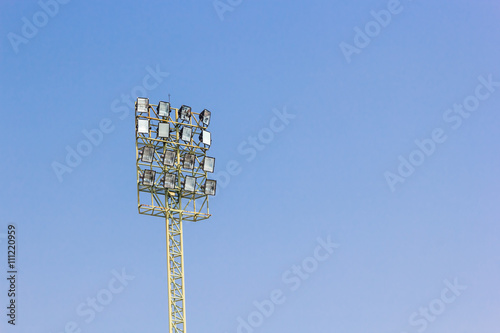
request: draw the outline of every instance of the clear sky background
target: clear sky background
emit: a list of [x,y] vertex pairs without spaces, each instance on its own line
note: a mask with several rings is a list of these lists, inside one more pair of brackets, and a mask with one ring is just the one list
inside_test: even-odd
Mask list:
[[[210,198],[212,218],[199,224],[185,224],[185,261],[188,332],[233,333],[270,332],[496,333],[500,325],[499,186],[500,66],[500,2],[491,0],[414,1],[228,1],[196,0],[132,1],[70,1],[66,3],[2,0],[0,7],[1,64],[0,71],[2,110],[0,256],[0,332],[32,333],[91,332],[166,332],[168,327],[164,220],[137,213],[133,100],[144,92],[153,104],[171,95],[172,106],[190,105],[196,113],[206,108],[212,111],[210,155],[216,157],[217,197]],[[7,324],[6,227],[12,223],[17,226],[17,326]],[[338,244],[327,253],[317,239]],[[66,160],[71,150],[82,151],[87,155]],[[97,312],[87,303],[93,298],[102,300]],[[269,304],[272,293],[281,295],[271,311]],[[101,138],[95,133],[102,123],[108,124]],[[120,282],[113,276],[124,273],[128,279]],[[94,133],[94,143],[89,143],[85,133]],[[254,301],[268,308],[260,311]]]

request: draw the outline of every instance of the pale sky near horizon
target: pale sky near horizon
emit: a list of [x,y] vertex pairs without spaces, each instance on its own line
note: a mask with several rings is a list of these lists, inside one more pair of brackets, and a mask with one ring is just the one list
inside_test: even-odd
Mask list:
[[[153,104],[171,97],[172,106],[190,105],[196,113],[206,108],[212,111],[210,156],[216,157],[217,196],[210,198],[210,220],[184,225],[187,331],[217,333],[337,332],[430,333],[497,333],[500,322],[499,192],[500,60],[500,3],[492,0],[435,2],[419,0],[345,1],[182,0],[105,2],[68,0],[5,1],[0,4],[1,72],[4,140],[0,147],[2,159],[0,245],[0,332],[36,333],[89,332],[166,332],[168,328],[164,221],[137,213],[133,100],[145,93]],[[16,326],[8,324],[7,226],[16,227]]]

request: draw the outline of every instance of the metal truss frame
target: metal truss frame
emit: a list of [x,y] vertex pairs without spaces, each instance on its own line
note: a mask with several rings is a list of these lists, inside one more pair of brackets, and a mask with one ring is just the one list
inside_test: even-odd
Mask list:
[[[199,114],[193,112],[187,121],[180,120],[179,109],[171,108],[168,116],[159,116],[158,105],[149,104],[146,112],[138,112],[136,103],[136,154],[137,176],[138,210],[142,214],[165,218],[166,222],[167,254],[169,333],[186,333],[184,273],[182,221],[195,222],[210,218],[208,198],[203,189],[207,179],[207,172],[203,170],[203,161],[210,146],[201,142],[197,138],[206,127],[198,118]],[[176,178],[176,188],[164,188],[164,176],[172,173]],[[183,184],[187,177],[194,177],[196,182],[194,191],[189,192],[185,190]],[[164,165],[164,156],[168,150],[175,153],[175,162],[173,166]],[[142,182],[146,170],[154,171],[154,180],[152,185],[146,185]],[[159,123],[168,123],[170,131],[168,137],[159,137]],[[151,162],[144,162],[142,158],[145,147],[152,147],[153,151],[153,157]],[[184,168],[184,159],[189,154],[194,155],[194,164],[192,168]],[[193,131],[189,141],[181,140],[182,128],[189,128]],[[148,121],[148,133],[140,133],[138,129],[139,121]]]

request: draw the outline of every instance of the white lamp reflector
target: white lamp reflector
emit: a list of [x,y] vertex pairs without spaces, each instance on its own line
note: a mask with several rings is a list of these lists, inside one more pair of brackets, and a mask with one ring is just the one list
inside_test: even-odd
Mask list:
[[211,114],[211,112],[206,109],[205,109],[200,113],[199,118],[205,126],[208,126],[210,122]]
[[191,116],[191,107],[184,105],[182,105],[179,111],[179,116],[181,120],[185,121],[189,121]]
[[164,155],[164,157],[163,164],[169,166],[173,166],[175,165],[176,157],[176,153],[173,151],[166,151]]
[[186,176],[184,183],[184,190],[191,192],[194,192],[196,187],[196,178],[191,176]]
[[165,122],[160,122],[158,125],[158,137],[165,138],[169,138],[170,130],[170,124]]
[[204,191],[206,195],[210,195],[215,196],[216,192],[216,180],[213,180],[207,179],[205,185]]
[[211,133],[207,131],[203,130],[199,137],[200,142],[205,143],[203,144],[210,145],[211,143]]
[[138,119],[138,130],[137,128],[138,133],[143,134],[149,134],[149,120],[145,119]]
[[145,170],[143,176],[142,184],[147,186],[151,186],[154,184],[155,178],[155,171],[151,170]]
[[153,161],[155,148],[147,146],[142,149],[142,155],[141,160],[144,162],[148,163],[152,163]]
[[195,159],[195,155],[193,154],[186,154],[185,156],[184,154],[183,168],[188,169],[194,169]]
[[192,128],[190,127],[183,127],[181,131],[181,139],[186,142],[190,142],[191,141],[192,133]]
[[140,98],[140,96],[137,100],[136,107],[136,111],[140,113],[148,112],[149,100],[148,98]]
[[206,172],[212,172],[213,174],[214,170],[215,162],[215,158],[211,157],[205,157],[203,161],[203,170]]
[[172,174],[166,174],[164,178],[164,187],[170,189],[175,189],[176,187],[176,175]]
[[160,101],[158,105],[158,115],[162,117],[165,117],[169,116],[170,112],[170,103],[168,102]]

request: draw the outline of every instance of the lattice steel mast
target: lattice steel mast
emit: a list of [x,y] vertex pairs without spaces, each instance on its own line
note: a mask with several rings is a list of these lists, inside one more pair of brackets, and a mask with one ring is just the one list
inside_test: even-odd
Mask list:
[[136,150],[138,205],[139,213],[165,218],[166,222],[168,290],[169,333],[186,333],[186,328],[182,221],[195,222],[209,218],[208,195],[215,195],[216,181],[207,178],[207,173],[214,171],[215,159],[206,155],[211,143],[211,135],[207,130],[211,116],[210,111],[204,110],[200,113],[192,113],[190,107],[183,105],[180,109],[171,108],[169,102],[161,102],[157,105],[150,105],[148,98],[138,98],[136,102]]

